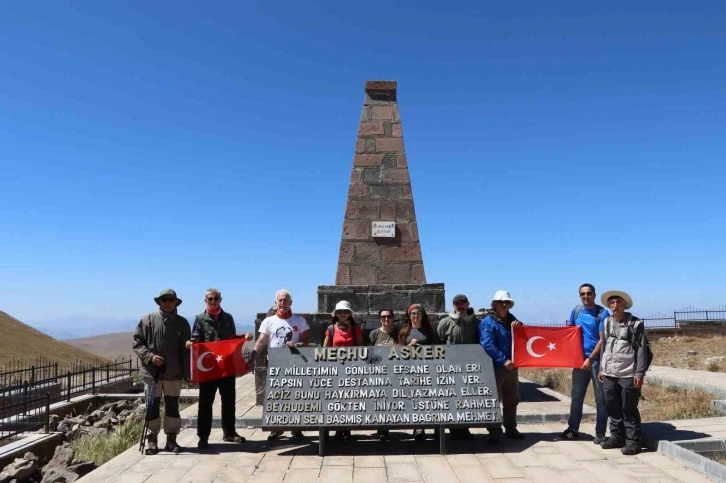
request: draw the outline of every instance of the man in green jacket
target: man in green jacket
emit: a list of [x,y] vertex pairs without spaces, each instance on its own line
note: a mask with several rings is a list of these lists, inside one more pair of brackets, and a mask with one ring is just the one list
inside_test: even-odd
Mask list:
[[151,389],[153,379],[158,376],[147,440],[146,455],[158,454],[158,434],[161,428],[160,411],[160,399],[163,395],[165,404],[164,431],[167,437],[165,449],[177,454],[181,449],[175,440],[181,428],[181,421],[179,411],[179,398],[181,390],[182,379],[189,378],[189,354],[184,345],[191,335],[190,327],[188,321],[177,313],[177,308],[182,302],[171,288],[161,292],[154,300],[159,307],[159,311],[144,315],[140,321],[133,336],[133,349],[141,361],[140,373],[144,380],[147,398]]
[[[480,339],[479,328],[479,322],[475,315],[474,310],[470,308],[470,304],[466,295],[459,294],[454,297],[453,301],[454,311],[438,323],[437,332],[443,343],[448,344],[478,344]],[[473,437],[468,428],[451,428],[450,431],[453,439],[458,439],[467,440]]]

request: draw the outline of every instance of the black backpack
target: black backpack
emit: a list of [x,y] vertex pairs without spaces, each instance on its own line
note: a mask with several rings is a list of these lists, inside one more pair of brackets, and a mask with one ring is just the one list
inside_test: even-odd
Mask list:
[[[328,327],[326,331],[327,335],[330,335],[331,345],[334,337],[334,329],[336,324],[335,323],[331,323]],[[356,322],[355,321],[351,321],[350,328],[351,326],[351,333],[355,339]]]
[[[597,309],[596,319],[596,323],[599,325],[600,320],[604,309],[601,305],[596,305]],[[575,323],[579,314],[584,307],[582,306],[584,305],[579,305],[575,308],[573,316],[573,323]]]

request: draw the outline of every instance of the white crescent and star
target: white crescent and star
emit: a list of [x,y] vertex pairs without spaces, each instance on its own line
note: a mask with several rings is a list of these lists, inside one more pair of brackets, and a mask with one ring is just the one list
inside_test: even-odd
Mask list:
[[[533,349],[533,343],[537,340],[544,340],[543,336],[534,336],[527,340],[526,349],[530,356],[537,358],[543,357],[546,354],[540,354],[536,353]],[[550,352],[556,349],[556,343],[550,342],[547,346]]]
[[[213,369],[213,367],[204,367],[203,362],[204,359],[207,354],[212,354],[213,356],[213,352],[208,351],[199,355],[198,359],[197,360],[197,369],[202,372],[207,372]],[[218,360],[219,362],[219,357]]]

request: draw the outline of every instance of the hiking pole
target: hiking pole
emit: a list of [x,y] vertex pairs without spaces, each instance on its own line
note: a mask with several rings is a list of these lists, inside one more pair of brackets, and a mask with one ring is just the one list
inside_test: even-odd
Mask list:
[[156,367],[154,373],[150,390],[147,397],[145,419],[140,442],[139,449],[140,453],[144,454],[147,432],[153,409],[158,380],[162,371],[162,367]]

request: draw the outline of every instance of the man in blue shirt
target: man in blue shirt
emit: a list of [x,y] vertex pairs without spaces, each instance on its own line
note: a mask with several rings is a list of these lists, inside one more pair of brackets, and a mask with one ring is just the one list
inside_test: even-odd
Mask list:
[[602,342],[603,322],[610,314],[607,309],[595,303],[595,289],[592,284],[586,283],[579,287],[579,293],[582,304],[573,309],[567,322],[570,326],[575,325],[581,328],[585,359],[581,368],[572,370],[571,406],[567,429],[557,438],[561,440],[570,440],[579,438],[579,428],[582,417],[584,398],[590,381],[592,381],[596,404],[596,422],[594,443],[599,444],[604,440],[608,418],[602,389],[602,385],[597,376],[599,371]]
[[[505,437],[516,439],[523,439],[524,435],[518,431],[516,418],[519,399],[519,390],[518,371],[512,360],[512,328],[523,325],[509,310],[515,305],[508,291],[498,290],[492,300],[492,310],[488,312],[480,324],[480,343],[492,360],[503,419],[504,433]],[[494,444],[498,443],[502,430],[498,428],[489,428],[489,443]]]

